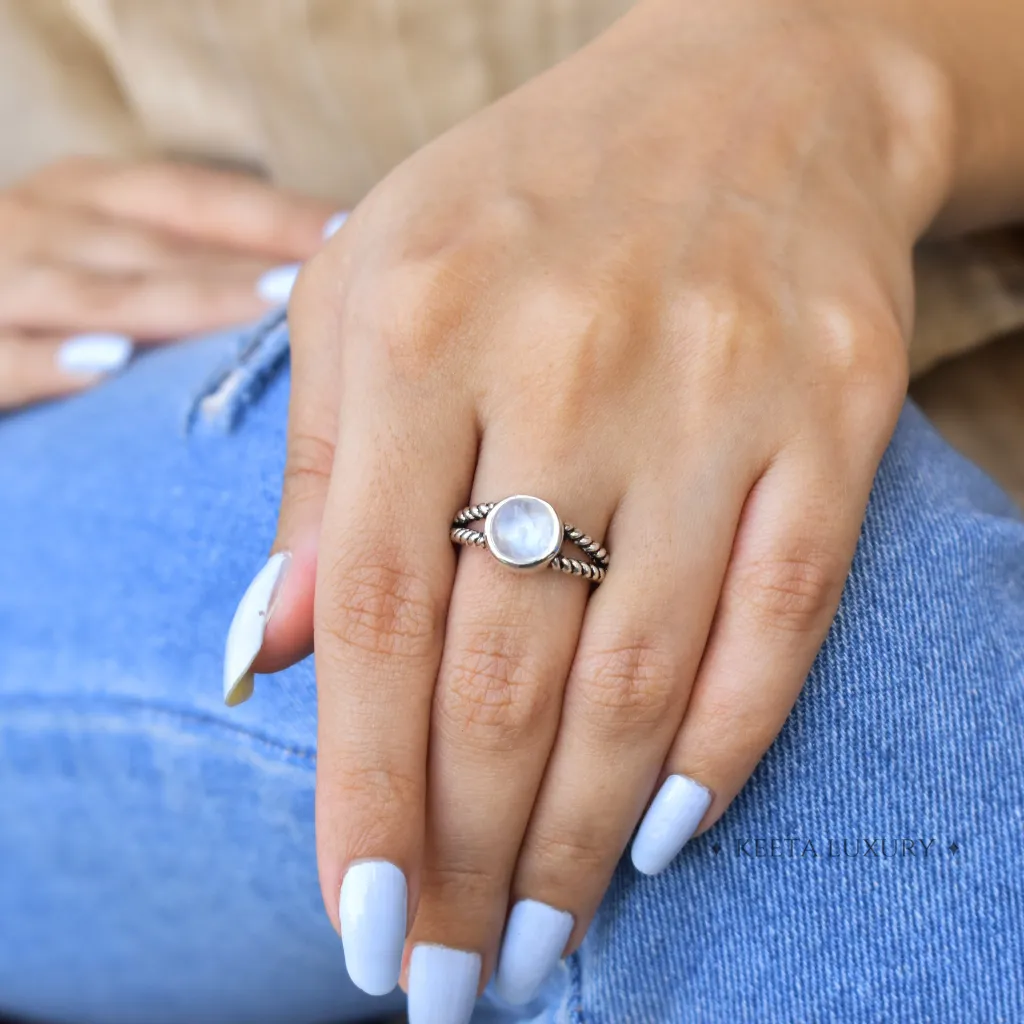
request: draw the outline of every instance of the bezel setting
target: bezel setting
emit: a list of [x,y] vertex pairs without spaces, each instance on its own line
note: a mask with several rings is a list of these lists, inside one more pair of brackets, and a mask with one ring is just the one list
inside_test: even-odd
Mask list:
[[[564,537],[564,525],[552,505],[542,499],[530,495],[517,494],[508,497],[496,503],[484,520],[484,532],[487,548],[498,561],[505,565],[520,571],[529,572],[546,568],[560,552]],[[503,509],[507,510],[511,503],[528,503],[536,512],[541,512],[549,525],[547,536],[539,538],[543,546],[538,545],[526,558],[512,551],[502,541],[499,530]]]

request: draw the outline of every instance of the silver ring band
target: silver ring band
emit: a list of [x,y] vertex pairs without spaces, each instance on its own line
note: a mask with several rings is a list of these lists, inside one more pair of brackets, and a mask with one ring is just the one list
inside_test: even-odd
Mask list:
[[[450,539],[457,544],[486,548],[499,562],[521,571],[530,571],[544,567],[599,583],[605,578],[609,565],[609,553],[601,543],[559,518],[550,503],[528,495],[513,495],[498,502],[485,502],[463,508],[456,513],[450,528]],[[573,543],[590,561],[567,557],[561,554],[561,545],[565,539]],[[467,524],[483,520],[484,530],[470,528]]]

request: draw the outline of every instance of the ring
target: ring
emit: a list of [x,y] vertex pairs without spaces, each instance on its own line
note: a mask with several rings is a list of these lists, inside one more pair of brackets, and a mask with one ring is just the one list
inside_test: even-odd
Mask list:
[[[486,548],[502,564],[521,571],[530,571],[546,567],[598,583],[604,579],[609,566],[609,554],[602,544],[571,525],[562,521],[551,504],[539,498],[527,495],[513,495],[498,502],[487,502],[465,507],[455,515],[450,530],[451,540],[456,543]],[[563,556],[560,551],[565,538],[575,544],[592,561],[584,561]],[[467,524],[480,520],[484,521],[483,531],[469,528]]]

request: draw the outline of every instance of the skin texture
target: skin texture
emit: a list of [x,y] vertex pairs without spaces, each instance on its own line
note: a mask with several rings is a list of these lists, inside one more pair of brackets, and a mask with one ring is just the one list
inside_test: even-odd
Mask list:
[[168,340],[253,319],[266,308],[254,285],[264,271],[283,263],[305,259],[320,247],[323,225],[333,207],[290,194],[243,176],[170,163],[123,163],[78,157],[52,165],[0,196],[0,410],[71,393],[98,383],[98,375],[63,372],[56,357],[67,337],[94,331],[121,333],[140,343]]
[[[715,795],[701,828],[722,815],[784,722],[827,631],[845,581],[875,471],[904,399],[912,305],[911,248],[953,194],[955,90],[938,63],[887,23],[794,3],[639,6],[595,43],[421,150],[375,188],[324,252],[307,265],[292,300],[293,395],[285,492],[275,549],[297,553],[256,669],[274,672],[315,647],[319,686],[318,853],[325,904],[337,928],[338,888],[352,860],[387,859],[409,878],[410,944],[432,942],[483,954],[482,985],[492,971],[509,904],[530,897],[575,915],[568,951],[580,942],[632,832],[660,782],[674,772],[696,779]],[[516,576],[479,550],[453,551],[446,529],[456,508],[518,492],[542,495],[568,520],[608,542],[613,570],[598,590],[552,573]]]

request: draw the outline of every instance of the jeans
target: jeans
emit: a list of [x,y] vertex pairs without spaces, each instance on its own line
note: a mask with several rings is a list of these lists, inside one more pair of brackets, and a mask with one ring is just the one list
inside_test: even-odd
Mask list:
[[[358,1021],[385,1017],[404,1005],[400,992],[377,1001],[356,991],[345,976],[340,945],[322,910],[314,854],[315,683],[310,659],[260,685],[252,702],[233,710],[221,704],[220,666],[224,635],[236,604],[272,539],[282,469],[289,380],[286,327],[273,317],[258,331],[229,333],[158,350],[95,392],[0,420],[0,862],[0,1013],[48,1021],[171,1024]],[[909,403],[878,475],[856,560],[834,625],[787,726],[725,817],[657,878],[640,877],[624,861],[581,950],[554,973],[541,999],[519,1016],[485,996],[478,1020],[610,1024],[698,1022],[1024,1021],[1024,525],[1007,497],[982,473],[950,450]]]

